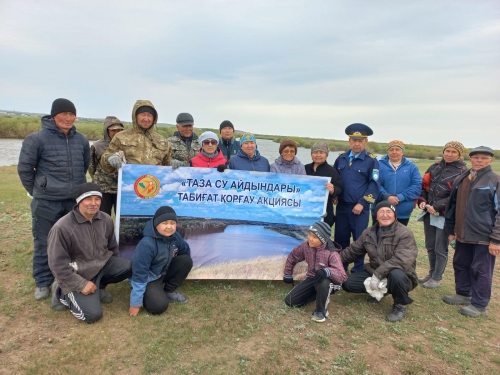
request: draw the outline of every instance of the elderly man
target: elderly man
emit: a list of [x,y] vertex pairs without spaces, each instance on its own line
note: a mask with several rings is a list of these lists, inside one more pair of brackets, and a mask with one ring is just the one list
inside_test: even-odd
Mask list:
[[445,295],[442,300],[448,304],[459,305],[466,305],[459,310],[464,315],[472,317],[487,315],[487,307],[490,300],[493,274],[496,256],[500,254],[500,176],[492,171],[491,165],[494,155],[492,148],[480,146],[473,149],[469,154],[472,166],[470,170],[461,175],[454,181],[451,194],[447,204],[445,218],[450,241],[456,240],[456,247],[453,262],[455,277],[456,295]]
[[36,284],[35,299],[40,300],[49,297],[49,288],[54,279],[47,261],[47,236],[53,225],[63,216],[72,210],[75,203],[76,191],[79,184],[86,182],[86,173],[90,163],[90,149],[88,139],[76,130],[74,124],[76,117],[76,109],[73,103],[67,99],[59,98],[53,102],[50,115],[41,118],[42,130],[27,136],[23,141],[18,164],[18,173],[21,181],[28,194],[34,198],[31,203],[32,221],[32,229],[34,240],[33,267],[33,276]]
[[168,140],[154,130],[154,125],[157,123],[158,115],[156,110],[151,102],[147,100],[137,100],[133,108],[132,115],[132,128],[123,131],[116,134],[110,142],[108,147],[101,157],[101,167],[105,173],[114,173],[121,167],[123,163],[133,164],[154,165],[162,165],[167,166],[171,165],[171,148]]
[[[392,295],[394,302],[392,310],[386,317],[387,321],[396,322],[402,320],[406,313],[406,306],[414,301],[409,297],[408,293],[418,285],[418,281],[415,269],[418,250],[413,233],[405,226],[396,220],[396,209],[389,201],[381,201],[375,208],[377,223],[369,228],[365,229],[360,237],[348,247],[339,253],[344,264],[348,263],[368,253],[369,261],[365,266],[365,270],[350,275],[342,287],[346,292],[359,293],[364,293],[369,289],[380,294],[386,292]],[[376,302],[379,300],[368,296],[368,302]]]
[[78,188],[78,196],[73,210],[58,221],[50,231],[48,239],[48,256],[50,268],[55,276],[56,280],[52,287],[52,308],[59,311],[68,308],[76,318],[89,323],[94,323],[101,319],[103,314],[101,303],[111,303],[113,299],[110,293],[105,289],[108,284],[117,283],[129,277],[132,270],[130,261],[119,257],[118,245],[116,240],[113,221],[110,216],[103,212],[99,211],[102,195],[100,187],[93,183],[83,183]]
[[231,121],[225,120],[220,125],[220,132],[221,138],[219,141],[219,146],[223,154],[228,162],[232,156],[236,155],[240,148],[240,142],[234,139],[234,127]]
[[[379,165],[375,155],[367,152],[365,148],[368,142],[368,137],[374,133],[371,128],[364,124],[357,123],[349,125],[344,131],[349,138],[350,150],[339,155],[334,164],[334,168],[338,171],[342,184],[342,191],[338,197],[337,214],[334,239],[343,248],[349,246],[351,235],[354,241],[358,239],[363,231],[367,228],[369,220],[369,207],[379,195]],[[363,270],[364,259],[355,259],[355,265],[350,272],[359,272]],[[343,264],[347,271],[348,264]]]
[[188,166],[191,159],[197,155],[201,147],[201,146],[198,140],[198,136],[193,132],[194,124],[194,120],[192,115],[188,113],[180,113],[176,119],[176,124],[177,130],[174,135],[168,138],[168,140],[172,146],[172,167],[176,168],[180,166]]

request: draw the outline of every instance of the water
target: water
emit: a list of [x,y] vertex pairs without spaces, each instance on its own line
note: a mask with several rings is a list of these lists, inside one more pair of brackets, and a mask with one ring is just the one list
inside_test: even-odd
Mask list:
[[19,139],[0,139],[0,166],[6,166],[17,165],[20,151],[23,140]]

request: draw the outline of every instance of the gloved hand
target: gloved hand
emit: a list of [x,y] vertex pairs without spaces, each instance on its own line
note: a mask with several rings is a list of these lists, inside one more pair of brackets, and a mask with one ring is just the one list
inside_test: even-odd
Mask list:
[[324,281],[323,280],[329,276],[329,270],[325,268],[323,269],[322,269],[315,271],[315,285],[320,283]]
[[173,170],[174,168],[174,170],[182,166],[182,162],[178,160],[174,159],[172,159],[170,164]]
[[294,283],[293,276],[291,275],[284,275],[283,280],[283,282],[288,284],[292,284]]
[[381,280],[377,277],[374,275],[372,275],[370,283],[371,288],[374,289],[378,290],[379,288],[379,283]]
[[221,164],[217,166],[217,171],[220,172],[224,172],[225,168],[226,170],[226,166],[225,164]]
[[122,161],[120,157],[116,155],[112,155],[108,157],[108,163],[114,168],[118,170],[118,169],[122,167]]

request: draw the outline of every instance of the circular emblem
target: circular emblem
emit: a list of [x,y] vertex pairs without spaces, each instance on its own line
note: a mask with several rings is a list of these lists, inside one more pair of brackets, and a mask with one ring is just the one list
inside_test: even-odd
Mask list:
[[134,185],[134,190],[137,196],[144,199],[150,199],[155,197],[160,191],[160,181],[156,177],[152,175],[147,174],[142,176],[137,179]]

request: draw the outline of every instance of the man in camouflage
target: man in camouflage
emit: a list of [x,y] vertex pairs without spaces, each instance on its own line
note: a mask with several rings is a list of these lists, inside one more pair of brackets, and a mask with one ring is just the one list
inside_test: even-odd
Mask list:
[[123,163],[133,164],[154,165],[162,165],[167,166],[171,165],[171,148],[169,143],[165,137],[153,130],[158,118],[157,112],[151,102],[147,100],[138,100],[133,107],[132,116],[132,128],[123,131],[115,135],[101,158],[101,166],[104,172],[108,173],[112,173],[118,170]]
[[105,118],[103,128],[103,138],[93,143],[91,147],[91,161],[88,172],[92,178],[92,182],[98,185],[102,191],[102,196],[100,210],[111,216],[111,213],[113,206],[116,214],[117,186],[117,172],[109,173],[104,172],[100,164],[101,157],[116,134],[124,130],[124,126],[119,119],[113,116],[109,116]]
[[194,120],[192,116],[188,113],[180,113],[176,119],[177,127],[178,131],[175,132],[173,136],[169,137],[168,140],[172,147],[172,167],[188,166],[191,159],[198,154],[201,146],[198,140],[198,136],[193,132]]

